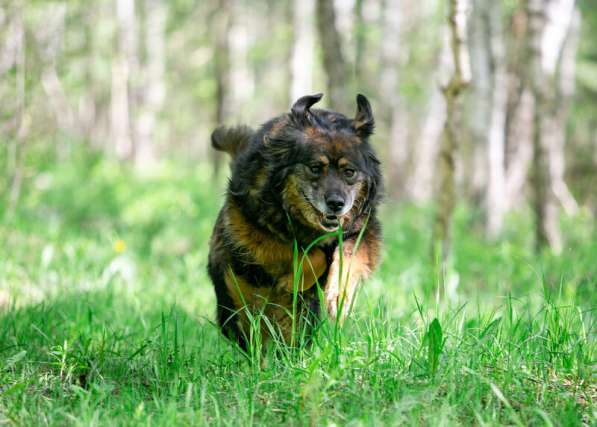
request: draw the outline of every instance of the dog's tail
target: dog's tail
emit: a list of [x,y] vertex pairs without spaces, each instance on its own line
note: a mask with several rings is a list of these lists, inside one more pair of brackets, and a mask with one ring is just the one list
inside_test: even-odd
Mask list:
[[213,148],[217,150],[227,152],[233,159],[237,156],[239,152],[243,151],[248,145],[255,132],[249,126],[242,125],[232,127],[220,126],[213,131],[211,138]]

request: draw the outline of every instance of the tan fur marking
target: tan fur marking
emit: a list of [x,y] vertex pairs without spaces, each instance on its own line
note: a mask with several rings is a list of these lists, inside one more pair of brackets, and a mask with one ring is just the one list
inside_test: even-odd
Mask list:
[[313,138],[319,135],[319,131],[314,127],[308,127],[304,129],[304,133],[310,138]]
[[319,160],[324,166],[328,166],[330,162],[327,156],[323,155],[319,157]]
[[357,249],[356,253],[353,253],[356,244],[355,240],[351,240],[345,241],[343,245],[342,266],[342,273],[340,270],[340,253],[338,247],[334,253],[333,260],[329,270],[328,277],[324,293],[326,307],[331,318],[338,318],[338,310],[342,309],[338,319],[343,322],[351,308],[358,284],[361,280],[366,278],[377,262],[379,241],[371,242],[364,238]]
[[231,205],[227,211],[227,215],[228,229],[234,239],[250,253],[257,263],[263,266],[271,274],[275,276],[286,273],[293,260],[293,252],[291,244],[274,238],[270,235],[262,232],[248,223],[242,214],[236,207]]

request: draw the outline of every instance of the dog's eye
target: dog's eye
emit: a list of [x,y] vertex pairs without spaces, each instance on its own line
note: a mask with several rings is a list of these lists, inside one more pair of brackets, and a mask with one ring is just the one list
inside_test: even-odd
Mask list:
[[356,174],[356,171],[353,169],[345,169],[344,172],[344,176],[349,179],[354,178]]
[[322,170],[322,167],[319,165],[313,165],[309,167],[310,172],[314,175],[320,175]]

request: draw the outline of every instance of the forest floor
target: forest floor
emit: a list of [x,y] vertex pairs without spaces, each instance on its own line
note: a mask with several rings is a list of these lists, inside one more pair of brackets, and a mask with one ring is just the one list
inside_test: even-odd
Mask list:
[[594,425],[597,421],[596,341],[597,273],[597,230],[592,220],[584,215],[562,221],[567,243],[563,255],[533,255],[531,223],[524,214],[509,218],[503,238],[491,244],[482,239],[482,216],[475,210],[459,207],[455,230],[455,272],[444,295],[436,297],[437,281],[429,264],[430,210],[387,204],[382,213],[385,239],[384,260],[378,272],[362,287],[352,318],[341,328],[326,320],[316,333],[312,345],[294,350],[253,354],[252,364],[224,339],[214,325],[215,299],[206,271],[208,241],[221,198],[223,183],[215,190],[204,167],[191,172],[165,167],[158,175],[139,177],[118,165],[98,159],[85,159],[68,166],[42,172],[23,193],[19,208],[0,223],[0,424],[33,425],[438,425]]

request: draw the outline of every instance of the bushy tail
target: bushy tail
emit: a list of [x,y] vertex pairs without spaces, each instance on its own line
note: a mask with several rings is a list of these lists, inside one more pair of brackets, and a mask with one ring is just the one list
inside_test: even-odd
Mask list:
[[248,145],[251,139],[254,134],[254,130],[247,126],[242,125],[232,127],[220,126],[213,131],[211,138],[213,148],[217,150],[226,152],[231,155],[232,158],[235,158],[239,152],[243,151]]

